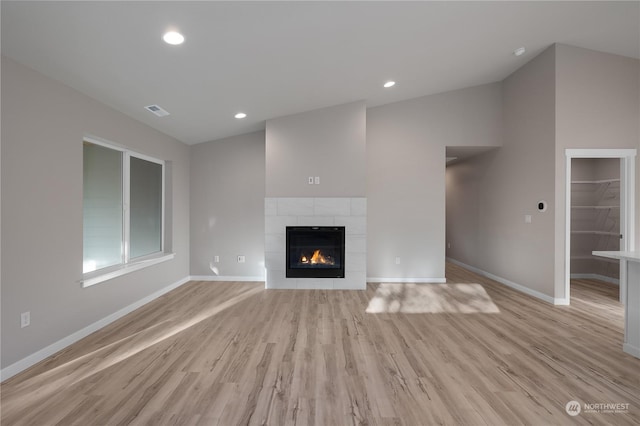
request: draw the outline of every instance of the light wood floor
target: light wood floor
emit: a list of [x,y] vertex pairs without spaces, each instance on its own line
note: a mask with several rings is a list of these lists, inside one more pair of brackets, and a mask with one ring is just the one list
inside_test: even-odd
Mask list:
[[[331,425],[365,424],[400,425],[463,424],[471,425],[616,424],[640,425],[640,361],[622,352],[622,311],[615,287],[582,280],[573,283],[571,307],[554,307],[452,265],[447,265],[447,285],[369,285],[367,291],[309,291],[263,290],[261,283],[224,283],[194,282],[184,285],[2,384],[2,425],[168,425],[172,424],[203,425],[270,424]],[[629,412],[615,414],[585,413],[569,418],[564,407],[571,399],[584,403],[629,403]]]

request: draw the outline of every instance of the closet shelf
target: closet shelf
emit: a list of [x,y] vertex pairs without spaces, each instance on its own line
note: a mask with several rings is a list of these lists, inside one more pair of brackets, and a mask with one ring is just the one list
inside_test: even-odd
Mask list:
[[582,230],[578,231],[571,231],[571,234],[585,234],[600,235],[619,236],[620,234],[616,232],[599,231],[593,230]]
[[620,208],[620,206],[611,205],[609,206],[571,206],[572,209],[611,209]]
[[569,257],[573,260],[593,260],[600,261],[608,263],[615,263],[613,264],[620,262],[616,259],[605,258],[601,257],[592,255],[573,255]]
[[598,184],[609,183],[620,182],[620,179],[606,179],[602,180],[593,180],[575,181],[570,182],[573,184]]
[[595,273],[610,277],[617,276],[619,262],[612,262],[593,256],[592,251],[607,251],[620,250],[620,214],[621,210],[620,201],[621,177],[615,161],[585,161],[576,161],[575,172],[580,174],[573,175],[570,188],[571,195],[570,226],[570,252],[571,265],[570,272],[574,274],[583,273]]

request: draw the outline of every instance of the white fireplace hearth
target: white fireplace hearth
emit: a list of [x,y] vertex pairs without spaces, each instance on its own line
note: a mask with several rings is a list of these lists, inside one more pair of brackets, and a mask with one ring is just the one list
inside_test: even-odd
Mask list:
[[[366,289],[366,223],[367,214],[366,198],[325,198],[265,198],[265,253],[266,289],[317,289],[362,290]],[[345,226],[345,278],[286,278],[286,226]]]

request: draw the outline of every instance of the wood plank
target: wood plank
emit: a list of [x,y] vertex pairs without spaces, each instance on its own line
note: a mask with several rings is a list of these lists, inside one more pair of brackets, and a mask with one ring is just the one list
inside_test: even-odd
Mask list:
[[[384,284],[369,284],[366,291],[264,290],[261,283],[225,283],[191,282],[167,294],[1,384],[2,425],[89,425],[136,424],[224,425],[237,424],[306,425],[372,424],[377,425],[470,424],[640,424],[640,361],[622,352],[623,312],[615,286],[591,280],[572,280],[572,306],[554,307],[456,266],[447,264],[447,284],[394,284],[393,300],[384,298]],[[583,413],[574,418],[566,415],[565,404],[572,399],[584,403],[629,403],[629,412],[613,414]],[[367,313],[367,307],[375,299],[395,308],[397,312]],[[490,303],[497,309],[482,311]]]

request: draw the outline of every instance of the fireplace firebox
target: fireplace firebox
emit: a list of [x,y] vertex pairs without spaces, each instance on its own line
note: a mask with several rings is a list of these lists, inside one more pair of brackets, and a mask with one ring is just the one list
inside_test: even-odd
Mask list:
[[286,227],[286,278],[345,278],[345,227]]

